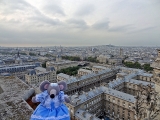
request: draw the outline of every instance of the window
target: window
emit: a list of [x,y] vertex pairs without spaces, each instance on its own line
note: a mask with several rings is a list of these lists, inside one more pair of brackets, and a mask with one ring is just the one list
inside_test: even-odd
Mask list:
[[129,103],[128,107],[129,105],[129,109],[131,109],[131,105]]
[[118,105],[120,105],[120,100],[118,100]]
[[125,102],[123,102],[123,106],[125,106]]
[[113,97],[113,103],[115,103],[115,99]]
[[128,112],[128,116],[130,116],[130,112]]

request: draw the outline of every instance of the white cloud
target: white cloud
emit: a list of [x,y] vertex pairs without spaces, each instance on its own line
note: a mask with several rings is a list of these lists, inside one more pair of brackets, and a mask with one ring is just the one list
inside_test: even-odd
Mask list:
[[[73,45],[105,44],[109,43],[119,45],[127,45],[131,44],[138,45],[145,43],[146,45],[150,45],[149,38],[152,39],[154,45],[160,44],[158,31],[160,31],[160,13],[159,15],[160,8],[160,4],[159,0],[129,0],[131,1],[121,0],[117,1],[117,0],[108,1],[100,0],[89,0],[85,1],[73,0],[62,1],[62,0],[23,0],[0,0],[0,42],[2,45],[17,44],[21,44],[22,46],[25,44],[33,44],[37,45],[37,41],[40,45],[55,44],[68,45],[75,44]],[[140,43],[131,42],[131,40],[139,41]],[[151,36],[147,38],[146,34]]]

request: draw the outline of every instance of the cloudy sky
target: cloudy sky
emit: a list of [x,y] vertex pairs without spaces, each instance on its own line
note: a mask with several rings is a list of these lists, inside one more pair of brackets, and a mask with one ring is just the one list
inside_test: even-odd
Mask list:
[[160,46],[160,0],[0,0],[0,46],[12,46],[16,47],[29,46],[53,46],[57,45],[66,46],[100,45],[111,44],[121,46]]

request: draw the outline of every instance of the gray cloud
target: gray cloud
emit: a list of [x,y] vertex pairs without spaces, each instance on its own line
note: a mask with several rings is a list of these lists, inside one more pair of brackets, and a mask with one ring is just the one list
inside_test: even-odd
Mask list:
[[[8,7],[10,11],[6,11],[4,10],[3,14],[14,13],[20,11],[22,11],[22,13],[25,12],[23,13],[28,13],[23,15],[27,18],[25,20],[29,20],[32,24],[34,21],[34,23],[36,22],[43,23],[51,25],[59,25],[62,23],[57,19],[53,19],[49,17],[44,14],[39,10],[35,7],[27,2],[23,0],[16,0],[13,2],[14,1],[10,2],[8,1],[10,0],[7,0],[2,2],[5,3],[6,7],[4,7],[8,9]],[[6,21],[8,22],[15,22],[13,21],[16,19],[12,19],[10,20]],[[9,2],[9,5],[7,6],[6,2]],[[18,20],[15,21],[16,23]],[[22,21],[24,22],[26,21]]]
[[136,30],[134,30],[130,32],[127,33],[131,34],[134,33],[147,32],[156,28],[158,27],[156,26],[150,26],[152,27],[147,27],[142,29]]
[[58,15],[56,14],[60,15],[65,16],[64,10],[59,6],[57,5],[52,4],[54,5],[51,4],[50,5],[46,5],[44,8],[44,11],[47,12],[48,12],[53,15]]
[[78,9],[75,13],[75,15],[82,16],[90,15],[95,9],[93,5],[84,5]]
[[51,25],[59,25],[64,24],[57,19],[53,19],[46,16],[42,14],[41,16],[37,16],[39,15],[31,17],[29,19],[35,22],[40,22]]
[[41,0],[0,0],[0,41],[1,45],[7,44],[11,46],[13,44],[21,44],[21,46],[28,44],[39,45],[45,46],[45,45],[49,44],[53,45],[57,44],[66,45],[88,45],[105,44],[109,43],[119,45],[134,45],[139,44],[144,45],[149,45],[151,44],[150,40],[152,40],[152,44],[160,44],[159,40],[160,36],[159,32],[160,30],[160,14],[157,12],[160,11],[160,4],[159,0],[136,0],[128,1],[124,0],[116,1],[118,0],[106,1],[106,2],[102,0],[98,1],[94,0],[83,1],[73,0],[62,1],[60,0],[49,0],[45,1]]
[[109,21],[104,21],[102,22],[97,22],[92,25],[93,28],[96,29],[103,29],[107,30],[109,27]]
[[123,25],[121,26],[111,27],[109,28],[108,31],[113,32],[126,32],[126,31],[134,29],[133,25],[131,24],[127,25]]
[[80,28],[84,29],[88,28],[88,27],[85,21],[81,19],[82,20],[78,19],[70,19],[66,21],[68,24],[76,28]]
[[26,10],[30,7],[31,9],[32,6],[27,2],[23,0],[13,0],[15,1],[11,0],[1,0],[0,4],[2,11],[3,9],[2,14],[10,14],[14,13],[18,11],[22,11]]

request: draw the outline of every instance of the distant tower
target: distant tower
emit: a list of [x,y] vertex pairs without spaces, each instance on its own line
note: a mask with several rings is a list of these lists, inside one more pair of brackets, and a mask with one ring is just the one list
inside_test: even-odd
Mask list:
[[120,56],[122,59],[123,55],[123,50],[124,49],[120,48]]
[[19,49],[15,60],[16,65],[17,64],[22,64],[22,59],[20,57]]
[[17,58],[20,58],[19,50],[18,49]]
[[56,62],[58,62],[62,61],[62,59],[61,55],[58,54],[56,58]]
[[63,50],[60,44],[60,55],[64,54],[63,53]]

